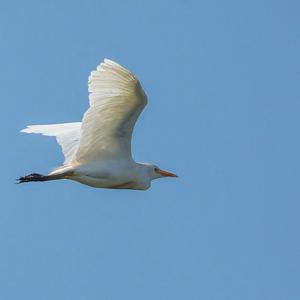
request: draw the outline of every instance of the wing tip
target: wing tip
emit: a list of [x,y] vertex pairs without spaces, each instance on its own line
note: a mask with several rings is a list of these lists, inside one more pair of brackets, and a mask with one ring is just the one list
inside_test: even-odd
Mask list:
[[24,128],[20,130],[20,132],[25,133],[31,133],[30,129],[31,125],[29,125]]
[[26,128],[21,129],[20,132],[25,133],[36,133],[41,134],[44,132],[41,129],[41,127],[44,127],[44,125],[27,125]]
[[104,58],[103,61],[104,64],[112,65],[117,66],[121,66],[119,67],[125,68],[120,65],[120,64],[113,60],[108,58]]
[[128,69],[122,65],[111,59],[105,58],[104,58],[102,63],[100,63],[99,67],[101,70],[101,66],[104,66],[121,70],[127,75],[128,75],[133,79],[137,80],[137,79],[133,73]]

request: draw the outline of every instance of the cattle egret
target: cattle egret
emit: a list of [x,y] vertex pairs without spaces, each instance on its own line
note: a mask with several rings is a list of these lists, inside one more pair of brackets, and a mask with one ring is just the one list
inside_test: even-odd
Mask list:
[[63,179],[70,179],[97,188],[129,189],[144,190],[149,188],[153,179],[165,177],[178,177],[174,174],[163,170],[152,164],[146,163],[138,163],[133,160],[131,152],[131,142],[132,132],[137,119],[147,103],[147,97],[138,80],[130,71],[112,60],[106,59],[91,73],[88,81],[89,101],[90,106],[83,116],[82,122],[42,125],[30,125],[20,132],[41,134],[47,136],[55,136],[58,143],[61,147],[65,158],[64,164],[46,175],[35,173],[19,178],[17,183],[45,181]]

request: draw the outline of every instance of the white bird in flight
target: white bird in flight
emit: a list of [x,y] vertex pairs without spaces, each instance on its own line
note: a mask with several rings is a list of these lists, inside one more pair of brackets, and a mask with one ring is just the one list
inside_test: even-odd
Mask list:
[[63,179],[70,179],[97,188],[129,189],[144,190],[149,188],[153,179],[165,177],[178,177],[174,174],[163,170],[152,164],[146,163],[138,163],[133,160],[131,152],[131,142],[132,132],[137,119],[147,103],[147,97],[138,80],[130,71],[113,61],[104,58],[104,62],[99,65],[96,70],[91,72],[88,82],[89,102],[90,106],[83,116],[82,122],[44,125],[30,125],[20,131],[27,133],[36,133],[48,136],[55,136],[58,143],[62,148],[65,159],[64,164],[47,175],[43,175],[35,173],[18,178],[18,183],[37,181],[43,181]]

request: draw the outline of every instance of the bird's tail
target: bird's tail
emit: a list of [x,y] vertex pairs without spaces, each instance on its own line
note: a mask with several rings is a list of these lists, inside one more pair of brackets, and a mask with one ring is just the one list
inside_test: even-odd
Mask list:
[[34,173],[24,176],[22,176],[17,179],[17,183],[20,184],[20,183],[33,182],[40,182],[52,180],[61,179],[63,178],[61,176],[51,175],[44,175],[36,173]]

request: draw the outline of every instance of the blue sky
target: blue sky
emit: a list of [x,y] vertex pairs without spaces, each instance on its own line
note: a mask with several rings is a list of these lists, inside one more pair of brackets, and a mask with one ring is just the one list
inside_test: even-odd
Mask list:
[[[300,258],[299,124],[300,95],[299,87],[299,1],[91,1],[82,1],[3,1],[0,5],[1,70],[0,74],[1,118],[2,134],[0,224],[0,298],[5,300],[28,299],[32,300],[101,299],[109,300],[222,299],[237,300],[284,299],[300,299]],[[147,192],[93,189],[73,182],[61,181],[40,184],[14,185],[14,178],[32,172],[45,173],[62,162],[63,157],[54,139],[17,133],[27,125],[79,121],[87,107],[87,76],[104,57],[112,58],[132,70],[140,79],[149,98],[149,104],[135,128],[132,152],[137,161],[151,162],[180,175],[179,179],[156,180]]]

